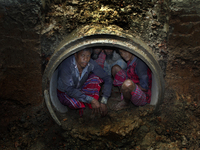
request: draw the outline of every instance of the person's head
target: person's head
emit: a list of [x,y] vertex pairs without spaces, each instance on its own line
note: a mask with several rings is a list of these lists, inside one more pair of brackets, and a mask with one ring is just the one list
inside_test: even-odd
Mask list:
[[106,60],[109,60],[113,58],[113,54],[114,50],[106,47],[105,49],[104,47],[104,51],[106,55]]
[[93,52],[91,56],[92,59],[96,60],[101,52],[102,50],[102,48],[100,47],[95,47],[93,50]]
[[76,53],[75,52],[75,57],[78,68],[79,67],[83,69],[84,68],[87,66],[89,61],[91,57],[92,50],[90,48],[86,48],[82,50]]
[[126,61],[129,61],[134,59],[132,58],[136,57],[131,53],[127,51],[120,49],[119,48],[119,52],[122,58]]

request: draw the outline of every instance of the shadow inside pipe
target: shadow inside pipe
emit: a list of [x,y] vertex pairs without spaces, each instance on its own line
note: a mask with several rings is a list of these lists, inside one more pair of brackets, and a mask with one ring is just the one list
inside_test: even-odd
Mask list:
[[[68,127],[70,123],[69,122],[70,118],[76,119],[75,123],[76,122],[80,122],[80,118],[84,123],[86,121],[91,122],[92,119],[94,124],[95,124],[95,119],[93,118],[102,118],[100,115],[95,117],[96,116],[92,115],[92,110],[91,110],[86,106],[83,117],[81,118],[80,117],[78,111],[79,110],[72,110],[60,103],[60,102],[57,96],[57,87],[58,73],[58,69],[55,69],[50,81],[50,86],[49,90],[50,98],[52,104],[55,112],[61,122],[64,121],[63,124],[68,119]],[[154,106],[157,102],[158,89],[156,81],[154,77],[154,76],[153,72],[152,75],[151,100],[150,104],[145,105],[147,106],[142,106],[138,107],[133,105],[131,102],[130,106],[131,107],[124,110],[117,111],[112,110],[112,107],[121,100],[121,94],[118,87],[112,86],[112,90],[111,95],[109,98],[107,106],[108,108],[108,113],[107,117],[104,117],[105,120],[105,118],[109,119],[105,122],[109,123],[107,122],[114,120],[112,116],[117,113],[117,114],[122,113],[130,112],[134,111],[134,115],[135,113],[135,111],[140,110],[138,108],[142,107],[148,110],[150,109],[149,113],[150,112],[154,110]],[[119,54],[118,48],[116,46],[114,49],[116,49],[116,53]],[[93,50],[96,47],[92,47]],[[101,95],[101,90],[100,92],[100,97]],[[96,123],[98,124],[98,119]],[[113,49],[111,46],[110,49]],[[103,48],[105,47],[101,47],[99,48]],[[121,59],[123,58],[121,57],[120,57]],[[72,125],[74,124],[73,122]]]

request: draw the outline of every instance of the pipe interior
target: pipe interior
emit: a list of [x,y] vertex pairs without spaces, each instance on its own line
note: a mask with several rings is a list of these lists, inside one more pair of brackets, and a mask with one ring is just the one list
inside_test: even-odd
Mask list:
[[[55,69],[53,74],[52,75],[50,79],[50,88],[49,86],[50,99],[53,106],[56,110],[57,111],[60,113],[66,113],[68,110],[67,106],[62,105],[59,100],[57,96],[57,83],[58,71],[59,70]],[[158,87],[157,82],[153,73],[152,71],[152,89],[151,87],[152,91],[150,92],[152,92],[150,105],[156,105],[158,100]]]

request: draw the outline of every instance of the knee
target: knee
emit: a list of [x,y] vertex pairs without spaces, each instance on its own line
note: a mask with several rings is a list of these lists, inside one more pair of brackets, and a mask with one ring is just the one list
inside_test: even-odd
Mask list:
[[135,88],[135,84],[132,80],[128,79],[124,81],[122,85],[122,89],[124,90],[133,91]]
[[115,77],[116,73],[120,71],[121,70],[123,69],[118,65],[114,65],[111,70],[112,76]]

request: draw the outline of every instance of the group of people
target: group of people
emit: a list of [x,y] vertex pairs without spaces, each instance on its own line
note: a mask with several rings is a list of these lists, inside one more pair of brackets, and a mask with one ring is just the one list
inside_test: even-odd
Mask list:
[[[95,47],[93,48],[86,48],[65,59],[58,67],[58,78],[57,95],[59,99],[62,104],[67,106],[71,109],[79,109],[80,116],[82,116],[84,108],[87,106],[92,109],[92,112],[96,114],[106,115],[108,111],[106,105],[109,97],[110,97],[113,85],[119,87],[121,94],[121,101],[112,107],[117,111],[129,107],[131,102],[137,106],[142,106],[150,103],[151,99],[151,86],[152,82],[151,71],[145,63],[140,59],[131,53],[127,51],[121,49],[117,50],[109,47]],[[99,100],[100,95],[99,94],[102,85],[104,86],[102,92],[101,99]]]

